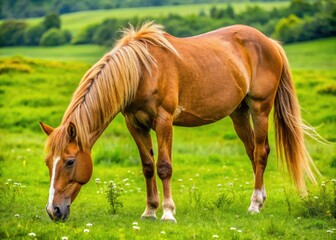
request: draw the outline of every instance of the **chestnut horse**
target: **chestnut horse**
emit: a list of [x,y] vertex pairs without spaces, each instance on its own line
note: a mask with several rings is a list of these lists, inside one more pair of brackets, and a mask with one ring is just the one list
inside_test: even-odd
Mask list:
[[[157,173],[163,184],[163,215],[161,219],[175,222],[175,206],[172,196],[170,182],[172,175],[172,143],[173,125],[192,127],[213,123],[228,116],[232,119],[235,131],[244,144],[248,156],[252,164],[254,176],[254,189],[248,211],[258,213],[266,198],[263,177],[270,149],[268,139],[268,122],[270,111],[274,107],[277,152],[282,159],[286,159],[287,167],[300,190],[305,188],[304,175],[316,182],[311,167],[316,170],[304,144],[304,133],[308,130],[315,131],[303,124],[300,114],[300,108],[295,92],[285,52],[280,45],[253,28],[241,25],[230,26],[197,36],[185,38],[176,38],[163,31],[163,27],[148,21],[138,31],[132,27],[124,30],[124,35],[110,52],[106,54],[85,73],[65,113],[60,126],[55,129],[41,122],[42,129],[49,136],[46,145],[48,153],[46,160],[50,175],[49,201],[46,208],[51,220],[67,220],[71,205],[83,185],[89,181],[92,171],[91,148],[115,116],[120,112],[125,116],[127,126],[139,150],[147,193],[146,208],[141,217],[156,219],[156,212],[159,206],[159,201],[155,173]],[[150,130],[156,131],[158,146],[158,159],[155,167]]]

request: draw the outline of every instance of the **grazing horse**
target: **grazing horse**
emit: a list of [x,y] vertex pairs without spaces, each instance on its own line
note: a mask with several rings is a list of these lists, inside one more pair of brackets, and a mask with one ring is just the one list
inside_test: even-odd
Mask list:
[[[302,123],[300,112],[300,108],[295,92],[285,52],[279,44],[265,36],[257,30],[248,26],[238,25],[223,28],[197,36],[185,38],[176,38],[163,31],[163,27],[148,21],[138,31],[132,27],[124,30],[124,36],[118,41],[113,49],[105,55],[85,73],[64,115],[60,126],[55,129],[41,122],[42,129],[49,136],[45,147],[48,153],[46,160],[50,175],[49,200],[46,209],[52,220],[66,220],[70,212],[70,204],[76,197],[82,186],[90,180],[92,169],[91,148],[116,115],[120,112],[124,115],[128,129],[137,145],[140,154],[147,193],[146,208],[141,217],[156,219],[156,212],[159,206],[159,199],[155,175],[156,171],[163,184],[163,215],[161,219],[175,222],[175,206],[172,196],[170,182],[172,175],[172,143],[173,125],[191,127],[209,124],[228,116],[232,119],[235,131],[243,143],[252,165],[254,176],[254,189],[248,211],[258,213],[266,198],[263,177],[270,149],[268,139],[268,122],[270,111],[274,105],[275,130],[277,154],[286,161],[287,167],[299,189],[305,189],[304,174],[315,183],[314,171],[315,167],[304,144],[304,133],[308,130],[315,131]],[[156,131],[158,147],[158,159],[155,167],[150,130]]]

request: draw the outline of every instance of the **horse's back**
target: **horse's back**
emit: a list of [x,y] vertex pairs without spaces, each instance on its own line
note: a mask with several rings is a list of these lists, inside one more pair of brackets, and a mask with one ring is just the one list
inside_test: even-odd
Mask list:
[[246,96],[251,93],[251,88],[258,83],[254,82],[255,77],[261,74],[261,69],[270,69],[272,64],[278,61],[272,52],[274,48],[272,41],[257,30],[243,25],[235,25],[192,37],[184,38],[176,38],[166,33],[165,37],[172,44],[178,53],[178,55],[154,45],[148,46],[151,53],[156,60],[157,66],[153,67],[153,74],[146,77],[147,81],[142,81],[139,87],[137,102],[150,103],[151,112],[156,112],[155,107],[157,102],[161,102],[164,108],[174,115],[174,124],[185,126],[197,126],[215,122],[231,114],[241,103]]
[[[214,122],[227,116],[235,110],[250,91],[253,80],[260,72],[261,64],[271,64],[267,61],[274,62],[276,57],[271,54],[274,47],[271,40],[255,29],[244,25],[237,25],[223,28],[193,37],[183,38],[176,38],[167,34],[167,39],[171,42],[180,55],[171,59],[177,63],[170,72],[175,70],[179,73],[171,76],[176,76],[178,83],[178,100],[174,123],[178,125],[195,126]],[[176,80],[170,79],[166,81],[174,81]],[[165,71],[168,70],[165,66]]]

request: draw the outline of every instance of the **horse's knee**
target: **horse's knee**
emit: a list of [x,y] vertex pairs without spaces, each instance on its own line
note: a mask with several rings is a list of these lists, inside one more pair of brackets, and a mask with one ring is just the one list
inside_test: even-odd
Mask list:
[[143,173],[145,177],[145,178],[149,179],[153,177],[154,175],[155,170],[154,167],[154,163],[152,162],[143,162],[142,165]]
[[172,167],[171,163],[166,160],[162,160],[157,163],[157,172],[160,179],[164,179],[171,178],[172,174]]

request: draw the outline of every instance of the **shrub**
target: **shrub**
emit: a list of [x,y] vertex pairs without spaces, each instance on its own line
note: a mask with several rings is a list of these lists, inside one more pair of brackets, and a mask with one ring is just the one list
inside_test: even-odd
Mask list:
[[45,28],[43,24],[39,24],[34,26],[28,27],[24,33],[24,43],[27,45],[38,45],[43,34],[44,34],[45,30]]
[[302,31],[302,20],[295,15],[291,15],[287,18],[282,18],[276,25],[274,34],[273,34],[275,38],[287,43],[297,41],[299,38]]
[[26,23],[20,21],[12,20],[8,20],[3,22],[0,26],[0,46],[10,46],[23,45],[24,43],[24,32],[27,26]]
[[43,22],[44,25],[47,30],[54,28],[56,28],[60,29],[61,27],[61,21],[59,15],[55,13],[51,13],[47,15],[46,15]]
[[72,35],[70,31],[68,30],[63,30],[64,38],[65,36],[65,41],[66,43],[70,43],[72,39]]
[[120,28],[120,21],[117,19],[109,19],[107,20],[106,20],[100,25],[98,27],[95,31],[93,36],[92,39],[95,44],[104,45],[112,45],[112,43],[120,37],[120,33],[117,32]]
[[99,25],[97,24],[91,24],[93,25],[89,25],[82,29],[80,31],[73,39],[72,42],[72,44],[83,44],[92,43],[93,41],[93,36],[95,32]]
[[55,46],[64,44],[66,41],[64,34],[64,32],[59,29],[53,28],[43,34],[40,41],[40,45],[45,46]]

